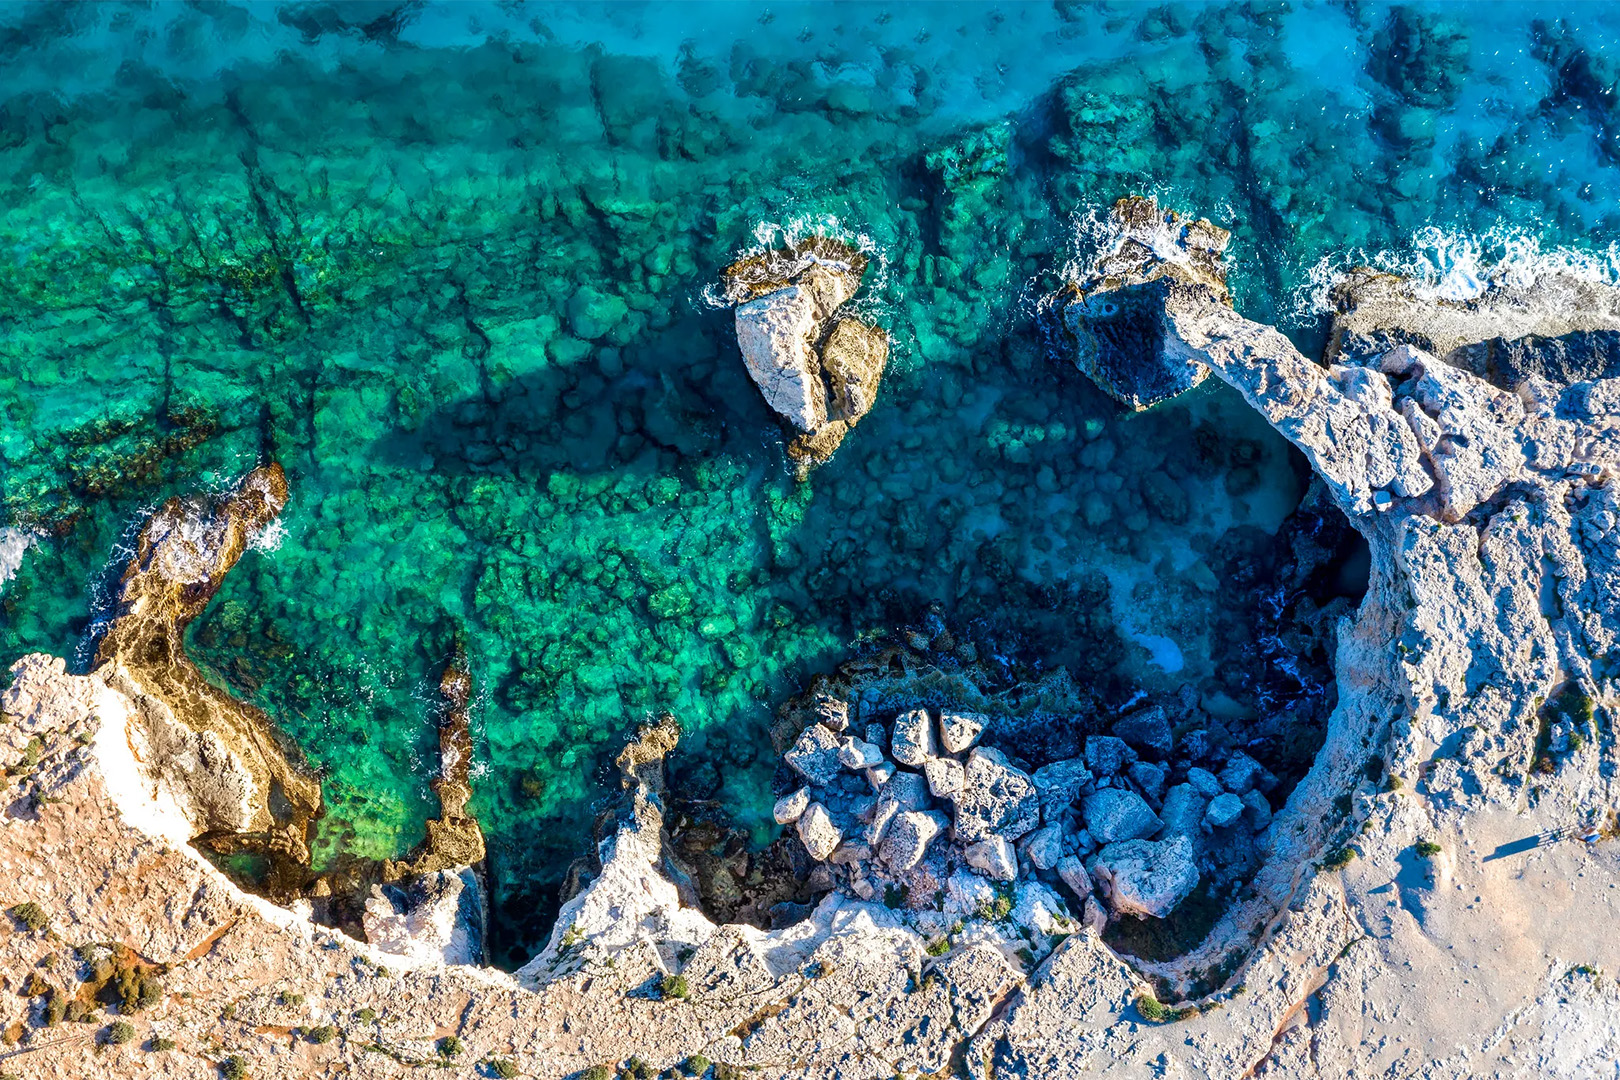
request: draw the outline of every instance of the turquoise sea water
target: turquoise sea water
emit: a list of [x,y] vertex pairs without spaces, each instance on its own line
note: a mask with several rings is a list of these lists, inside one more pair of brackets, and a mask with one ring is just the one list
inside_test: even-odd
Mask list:
[[[266,456],[284,464],[294,493],[282,530],[240,565],[193,633],[193,652],[214,676],[271,711],[326,772],[320,854],[394,855],[415,842],[430,811],[432,686],[456,639],[465,642],[479,687],[477,809],[490,838],[497,917],[546,909],[567,861],[582,851],[611,756],[637,721],[669,708],[687,725],[682,778],[765,839],[773,756],[762,733],[774,706],[874,634],[921,622],[930,606],[1008,665],[1064,665],[1112,701],[1189,682],[1249,710],[1267,706],[1231,659],[1256,647],[1264,617],[1228,605],[1233,564],[1260,551],[1302,493],[1298,461],[1232,395],[1213,386],[1133,418],[1042,351],[1031,302],[1098,238],[1097,217],[1118,196],[1142,191],[1233,228],[1233,283],[1239,309],[1315,341],[1323,285],[1335,267],[1365,259],[1425,276],[1442,295],[1466,295],[1493,266],[1524,273],[1553,260],[1608,277],[1616,266],[1620,13],[1603,5],[1057,4],[447,4],[0,5],[0,527],[0,572],[26,533],[39,536],[0,593],[0,662],[37,648],[79,657],[128,533],[167,494],[226,483]],[[875,256],[857,307],[892,332],[896,350],[875,410],[808,484],[792,482],[778,428],[741,367],[727,314],[706,290],[738,252],[813,230],[859,242]],[[503,940],[514,958],[532,943],[532,926]]]

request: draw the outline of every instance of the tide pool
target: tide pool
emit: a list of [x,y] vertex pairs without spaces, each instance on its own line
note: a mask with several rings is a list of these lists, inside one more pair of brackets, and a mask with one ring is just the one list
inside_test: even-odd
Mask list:
[[[1213,385],[1132,417],[1042,349],[1033,302],[1099,242],[1107,205],[1138,191],[1233,229],[1231,282],[1239,309],[1315,343],[1331,273],[1358,260],[1423,277],[1439,295],[1465,296],[1491,273],[1531,274],[1552,263],[1612,279],[1620,229],[1614,11],[1525,5],[1113,5],[819,4],[0,6],[0,548],[1,662],[40,648],[88,662],[85,641],[139,521],[168,494],[226,484],[265,458],[287,469],[293,498],[280,528],[240,564],[192,634],[192,652],[212,676],[273,714],[325,772],[319,858],[395,856],[419,839],[429,813],[435,680],[459,640],[478,686],[476,809],[490,840],[499,950],[526,958],[630,729],[666,709],[687,727],[676,779],[766,839],[774,757],[764,732],[775,706],[873,637],[937,616],[1016,672],[1065,667],[1107,703],[1186,684],[1251,711],[1287,703],[1244,674],[1264,648],[1263,613],[1232,602],[1304,492],[1304,464],[1231,393]],[[710,287],[737,254],[812,231],[856,241],[874,257],[855,307],[891,332],[895,351],[875,409],[810,481],[798,485]]]

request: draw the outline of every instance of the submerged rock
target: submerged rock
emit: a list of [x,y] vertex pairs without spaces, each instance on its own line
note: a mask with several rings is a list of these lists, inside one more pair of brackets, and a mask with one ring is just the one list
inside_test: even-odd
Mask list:
[[739,260],[722,273],[726,297],[736,304],[735,323],[739,348],[750,375],[770,407],[793,431],[787,451],[802,477],[811,468],[828,460],[852,427],[872,408],[889,352],[888,333],[855,318],[834,314],[857,291],[868,259],[856,249],[825,237],[811,237],[789,246]]

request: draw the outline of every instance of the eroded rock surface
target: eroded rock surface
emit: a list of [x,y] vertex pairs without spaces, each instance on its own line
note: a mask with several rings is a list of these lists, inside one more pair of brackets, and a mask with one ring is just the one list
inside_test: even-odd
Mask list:
[[264,713],[211,685],[186,655],[183,644],[186,628],[203,610],[254,538],[276,518],[289,498],[285,477],[278,464],[254,469],[227,495],[169,499],[147,522],[136,539],[134,553],[118,585],[116,605],[97,646],[96,667],[108,681],[138,702],[140,722],[131,728],[132,748],[147,775],[180,806],[195,831],[220,851],[252,850],[271,859],[271,890],[286,893],[300,885],[309,861],[306,832],[321,806],[319,786],[299,752]]

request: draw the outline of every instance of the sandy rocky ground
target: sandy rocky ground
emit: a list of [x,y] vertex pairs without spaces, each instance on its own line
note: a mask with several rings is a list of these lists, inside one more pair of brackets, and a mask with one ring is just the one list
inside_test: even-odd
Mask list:
[[[625,790],[595,878],[564,907],[547,949],[514,976],[470,965],[461,889],[427,890],[416,910],[378,911],[367,945],[237,889],[190,846],[212,821],[270,815],[278,828],[275,752],[231,729],[181,731],[200,705],[167,708],[143,654],[112,655],[86,677],[43,655],[18,662],[0,722],[0,905],[15,912],[0,930],[0,1073],[18,1077],[407,1076],[428,1068],[456,1075],[606,1076],[637,1057],[649,1076],[706,1058],[713,1077],[1343,1077],[1620,1076],[1620,842],[1615,841],[1614,639],[1620,631],[1620,380],[1613,353],[1620,297],[1603,287],[1551,277],[1461,304],[1424,300],[1413,283],[1367,275],[1346,283],[1328,366],[1306,359],[1280,333],[1240,317],[1210,275],[1224,236],[1139,202],[1119,208],[1119,247],[1063,300],[1080,361],[1122,397],[1154,401],[1211,374],[1231,384],[1307,457],[1373,552],[1369,594],[1339,632],[1338,705],[1317,763],[1275,817],[1252,891],[1189,957],[1138,971],[1100,942],[1093,917],[1063,911],[1064,898],[984,847],[976,858],[987,878],[1008,874],[1009,910],[994,918],[965,909],[947,952],[913,916],[860,896],[850,872],[804,921],[775,932],[711,922],[666,854],[662,762],[675,734],[651,727],[620,758]],[[141,559],[191,575],[223,573],[245,540],[225,501],[173,522]],[[1159,1021],[1143,1012],[1153,981],[1183,987],[1237,947],[1243,959],[1220,988]],[[1544,705],[1556,695],[1591,703],[1591,721],[1543,723]],[[1110,350],[1133,339],[1161,363],[1133,378]],[[955,822],[914,810],[913,829],[949,833]]]

